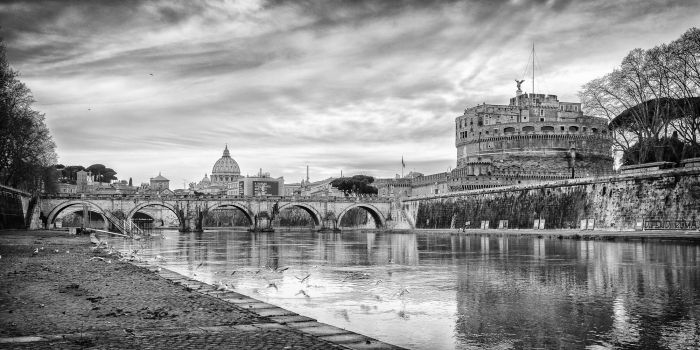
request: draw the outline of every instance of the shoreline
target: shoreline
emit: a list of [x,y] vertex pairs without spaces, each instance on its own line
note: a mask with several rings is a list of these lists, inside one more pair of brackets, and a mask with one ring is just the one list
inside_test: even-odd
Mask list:
[[0,230],[0,271],[4,279],[4,289],[0,295],[0,347],[25,348],[176,348],[184,346],[188,348],[287,349],[403,349],[369,337],[326,324],[230,290],[224,290],[143,261],[127,261],[104,249],[94,249],[87,235],[72,236],[63,231],[40,231]]
[[630,231],[590,230],[568,229],[467,229],[465,232],[460,229],[415,229],[414,232],[470,236],[468,235],[498,235],[521,236],[528,236],[583,240],[644,240],[648,239],[653,240],[682,240],[700,242],[700,231],[666,230]]

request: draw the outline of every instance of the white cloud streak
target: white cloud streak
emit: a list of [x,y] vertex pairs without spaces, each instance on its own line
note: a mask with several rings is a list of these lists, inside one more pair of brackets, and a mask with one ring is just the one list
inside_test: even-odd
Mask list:
[[220,1],[203,3],[162,1],[92,2],[19,1],[0,6],[0,18],[10,60],[32,90],[58,145],[59,161],[67,165],[103,163],[117,170],[121,178],[133,177],[139,183],[161,171],[176,184],[201,178],[219,157],[226,142],[244,173],[254,174],[261,168],[294,183],[302,178],[309,163],[314,180],[353,172],[385,177],[400,172],[400,159],[403,154],[409,169],[427,173],[444,171],[455,164],[453,119],[465,108],[481,102],[505,103],[513,92],[513,79],[521,77],[531,43],[536,41],[539,63],[537,91],[557,94],[564,100],[575,100],[580,85],[612,69],[629,50],[672,40],[697,22],[698,4],[691,2],[646,2],[492,1],[438,2],[412,1],[347,3],[321,0],[300,2]]

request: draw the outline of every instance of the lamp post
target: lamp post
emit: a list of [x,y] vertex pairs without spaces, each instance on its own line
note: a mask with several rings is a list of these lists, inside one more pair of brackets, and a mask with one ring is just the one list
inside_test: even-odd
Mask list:
[[574,179],[575,177],[575,164],[576,150],[573,146],[569,151],[570,159],[571,174],[571,178]]

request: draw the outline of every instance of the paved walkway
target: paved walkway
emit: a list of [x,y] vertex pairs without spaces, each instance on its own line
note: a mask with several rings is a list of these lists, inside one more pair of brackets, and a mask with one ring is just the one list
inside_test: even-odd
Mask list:
[[65,232],[45,231],[0,231],[0,348],[29,349],[131,348],[136,349],[207,349],[233,348],[238,349],[399,349],[391,345],[342,329],[319,323],[314,320],[233,292],[221,291],[211,286],[156,267],[120,261],[103,250],[93,250],[87,236],[68,236]]

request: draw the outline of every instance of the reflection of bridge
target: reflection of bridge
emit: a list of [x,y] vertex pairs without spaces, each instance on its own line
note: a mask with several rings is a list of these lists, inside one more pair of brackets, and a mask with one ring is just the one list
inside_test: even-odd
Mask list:
[[272,221],[277,213],[286,208],[300,208],[310,215],[317,229],[333,229],[338,227],[344,215],[352,208],[362,208],[370,214],[377,228],[392,229],[396,227],[396,220],[402,221],[404,217],[399,211],[401,210],[395,201],[389,198],[369,197],[365,198],[349,197],[249,197],[227,196],[169,196],[165,197],[116,195],[43,196],[33,216],[41,216],[44,227],[51,227],[59,214],[68,208],[72,211],[90,211],[102,215],[105,223],[109,222],[120,231],[133,232],[133,218],[136,213],[148,207],[161,207],[172,211],[178,219],[180,231],[202,231],[202,218],[209,211],[226,208],[236,209],[242,212],[249,220],[251,230],[272,229]]

